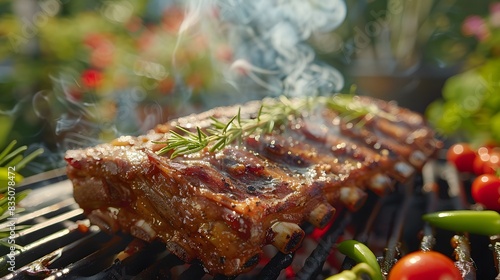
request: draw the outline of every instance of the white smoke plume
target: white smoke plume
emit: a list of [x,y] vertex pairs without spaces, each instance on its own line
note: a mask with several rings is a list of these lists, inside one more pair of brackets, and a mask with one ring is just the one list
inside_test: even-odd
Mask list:
[[[338,70],[316,59],[314,51],[307,41],[313,33],[328,32],[338,27],[346,17],[346,4],[341,0],[291,0],[287,1],[273,0],[194,0],[187,2],[184,20],[178,29],[179,41],[194,36],[201,35],[208,38],[213,49],[214,64],[220,64],[221,68],[199,69],[199,71],[218,71],[220,79],[231,85],[230,89],[224,88],[208,90],[199,96],[202,104],[199,109],[242,102],[246,100],[278,95],[299,96],[328,94],[342,89],[344,85],[343,77]],[[106,118],[101,115],[109,113],[106,108],[102,108],[97,100],[77,100],[73,98],[70,85],[74,85],[78,74],[69,71],[54,75],[54,89],[50,92],[39,92],[33,97],[32,107],[37,117],[46,121],[55,134],[54,138],[59,139],[56,150],[63,152],[69,149],[90,146],[123,134],[134,135],[143,133],[156,124],[167,119],[162,110],[163,101],[142,107],[138,106],[144,96],[132,86],[109,96],[114,99],[114,118]],[[172,102],[189,108],[190,92],[179,83],[176,93],[170,97]],[[231,54],[224,60],[216,57],[222,44],[229,48]],[[177,77],[176,68],[182,67],[176,58],[176,50],[172,54],[172,76]]]
[[[339,26],[346,17],[346,4],[341,0],[292,0],[288,1],[268,0],[245,1],[241,0],[220,0],[210,3],[215,11],[217,22],[214,28],[213,32],[225,37],[232,48],[233,58],[229,68],[223,73],[227,81],[234,85],[239,91],[255,97],[284,95],[295,96],[325,94],[340,90],[344,85],[344,80],[339,71],[330,66],[315,60],[315,52],[307,43],[308,38],[315,32],[328,32]],[[200,1],[195,6],[191,3],[189,17],[190,21],[185,25],[191,25],[195,17],[200,15],[200,10],[213,11],[209,8],[199,8],[208,2]],[[260,91],[261,95],[255,96],[255,91]]]

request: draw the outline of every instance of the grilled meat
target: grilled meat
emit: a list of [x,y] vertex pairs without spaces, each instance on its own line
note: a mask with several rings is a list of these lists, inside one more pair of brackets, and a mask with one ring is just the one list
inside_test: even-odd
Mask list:
[[153,141],[165,141],[177,126],[206,129],[210,124],[210,117],[229,119],[241,109],[241,116],[249,118],[255,117],[262,102],[256,101],[239,106],[217,108],[203,113],[182,118],[160,125],[145,135],[136,137],[125,136],[108,143],[81,150],[67,151],[68,175],[73,184],[75,201],[84,209],[92,223],[109,232],[123,231],[146,241],[161,239],[168,249],[187,262],[199,260],[210,274],[235,275],[250,269],[258,262],[263,246],[271,243],[284,253],[292,252],[299,247],[304,234],[299,225],[307,221],[317,227],[323,227],[334,217],[335,209],[345,207],[354,211],[362,205],[369,190],[381,194],[391,188],[393,180],[405,180],[434,153],[440,145],[420,115],[387,102],[366,97],[355,97],[352,101],[365,106],[376,106],[385,114],[392,115],[390,119],[376,115],[364,115],[354,122],[346,120],[339,112],[324,106],[298,116],[290,116],[289,121],[270,133],[245,137],[240,142],[226,146],[219,152],[210,152],[206,149],[193,154],[173,158],[158,155],[157,151],[164,146]]

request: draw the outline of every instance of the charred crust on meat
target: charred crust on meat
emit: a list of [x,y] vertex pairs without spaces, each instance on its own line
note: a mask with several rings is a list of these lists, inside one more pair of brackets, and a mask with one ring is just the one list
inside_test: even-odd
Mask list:
[[291,252],[300,245],[304,236],[302,234],[294,232],[291,236],[289,235],[287,235],[289,241],[286,246],[285,249],[286,252]]
[[248,164],[246,165],[245,166],[245,171],[254,175],[259,176],[263,175],[265,170],[265,167],[259,164]]
[[117,185],[112,183],[105,179],[105,183],[104,183],[108,190],[109,195],[111,200],[116,201],[120,201],[124,203],[125,204],[129,203],[134,200],[134,196],[131,190],[127,188],[121,187],[123,186]]
[[230,188],[230,184],[227,182],[225,178],[220,179],[222,180],[223,184],[226,189]]
[[247,192],[250,194],[255,194],[257,190],[254,186],[250,185],[248,186],[247,187]]
[[169,251],[173,253],[183,261],[187,263],[189,263],[193,261],[194,259],[185,249],[178,244],[179,243],[168,241],[170,242],[166,242],[166,246]]
[[91,223],[97,225],[100,229],[109,234],[113,234],[119,231],[120,227],[116,219],[113,214],[106,210],[101,209],[97,209],[92,211],[88,214],[88,217]]

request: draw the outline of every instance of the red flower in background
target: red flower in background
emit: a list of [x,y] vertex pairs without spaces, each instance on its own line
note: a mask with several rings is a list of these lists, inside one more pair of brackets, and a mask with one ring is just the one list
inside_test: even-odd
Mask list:
[[492,3],[490,6],[490,24],[494,27],[500,27],[500,2],[495,2],[497,3]]
[[177,7],[171,7],[173,8],[166,9],[164,12],[162,19],[163,27],[166,31],[174,34],[178,32],[181,25],[184,20],[184,11],[181,9]]
[[233,52],[231,47],[227,45],[219,45],[215,53],[215,57],[219,60],[226,63],[230,63],[233,59]]
[[164,94],[168,94],[172,93],[172,92],[175,87],[175,80],[170,77],[168,77],[159,82],[158,86],[159,92],[163,93]]
[[485,20],[479,16],[473,15],[475,16],[470,16],[466,18],[462,26],[462,31],[464,35],[469,36],[475,36],[478,40],[482,41],[487,39],[490,35],[490,31],[487,25]]
[[103,68],[111,64],[113,60],[113,56],[115,49],[115,47],[109,35],[98,33],[92,33],[86,35],[83,41],[85,45],[89,47],[91,51],[89,61],[92,66],[99,68]]
[[132,16],[126,24],[127,25],[125,25],[128,31],[133,32],[137,32],[141,30],[143,26],[143,23],[141,18],[137,16]]
[[103,45],[107,43],[106,41],[108,41],[107,35],[100,33],[89,33],[88,35],[87,33],[83,39],[83,43],[87,46],[92,49],[96,49]]
[[494,2],[496,3],[491,3],[489,7],[490,13],[493,14],[500,13],[500,2]]
[[83,98],[84,93],[77,87],[75,86],[72,87],[64,91],[64,93],[66,97],[67,100],[73,103],[77,103],[81,101]]
[[157,35],[152,31],[146,28],[144,32],[142,32],[136,42],[138,50],[141,52],[141,51],[145,51],[149,49],[148,48],[152,47],[154,42]]
[[84,86],[88,87],[89,88],[95,88],[99,86],[102,83],[103,77],[102,73],[100,71],[93,69],[86,69],[81,75],[81,80]]

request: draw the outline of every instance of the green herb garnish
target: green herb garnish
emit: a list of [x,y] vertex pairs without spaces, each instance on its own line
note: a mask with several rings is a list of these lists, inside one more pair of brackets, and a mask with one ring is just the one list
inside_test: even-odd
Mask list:
[[[23,180],[23,176],[18,172],[25,167],[28,162],[32,160],[43,152],[41,148],[34,151],[25,157],[21,154],[28,149],[25,145],[15,149],[14,148],[17,143],[18,142],[14,140],[1,151],[0,152],[0,223],[5,222],[7,218],[11,217],[24,209],[17,206],[19,202],[28,195],[29,190],[17,191],[16,188],[21,182]],[[0,238],[6,237],[10,233],[0,229]],[[16,205],[15,210],[12,212],[12,204]],[[22,226],[17,226],[16,230],[22,229]]]
[[293,101],[284,96],[282,96],[274,102],[264,103],[261,106],[255,118],[242,118],[241,114],[241,110],[227,122],[211,117],[212,125],[204,130],[198,126],[194,132],[180,126],[175,127],[181,132],[171,131],[171,136],[165,141],[159,141],[154,143],[167,145],[157,152],[161,155],[173,151],[171,158],[181,155],[196,153],[208,147],[210,152],[220,151],[227,145],[253,134],[269,133],[289,120],[290,116],[298,116],[306,112],[319,105],[326,106],[338,112],[347,121],[352,121],[371,114],[387,118],[393,118],[389,114],[381,110],[374,105],[366,105],[355,101],[352,95],[342,94],[338,94],[332,97],[311,97],[294,100]]

